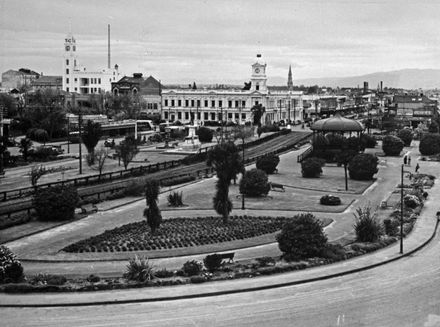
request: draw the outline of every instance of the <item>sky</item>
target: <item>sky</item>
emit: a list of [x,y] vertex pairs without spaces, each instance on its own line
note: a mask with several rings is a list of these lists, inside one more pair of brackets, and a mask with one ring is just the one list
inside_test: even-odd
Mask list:
[[440,1],[436,0],[240,0],[49,0],[0,0],[0,73],[10,69],[28,68],[46,75],[61,75],[65,36],[71,31],[77,42],[77,51],[80,63],[89,70],[99,70],[107,67],[107,24],[111,24],[111,62],[118,65],[122,74],[129,75],[138,72],[155,77],[165,84],[180,83],[242,83],[250,79],[251,66],[259,52],[266,64],[269,83],[287,80],[288,69],[291,64],[294,79],[350,76],[409,68],[429,68],[440,69]]

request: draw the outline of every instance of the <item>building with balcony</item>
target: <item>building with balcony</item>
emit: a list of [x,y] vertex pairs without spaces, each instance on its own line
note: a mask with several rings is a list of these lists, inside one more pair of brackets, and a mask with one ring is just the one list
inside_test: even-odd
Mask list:
[[250,83],[245,88],[235,87],[204,87],[199,89],[195,88],[163,88],[162,95],[161,118],[170,122],[177,121],[184,123],[203,123],[209,121],[219,121],[243,124],[252,121],[252,107],[260,104],[266,109],[262,119],[264,123],[295,121],[303,121],[303,114],[302,91],[293,91],[291,69],[289,69],[288,82],[286,86],[268,87],[267,82],[266,70],[267,64],[262,62],[261,55],[257,55],[257,60],[251,67],[251,76]]

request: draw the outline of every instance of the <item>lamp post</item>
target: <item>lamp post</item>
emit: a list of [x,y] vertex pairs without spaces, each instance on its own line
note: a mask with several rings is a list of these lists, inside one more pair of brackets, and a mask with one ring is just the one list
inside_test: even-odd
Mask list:
[[68,135],[67,136],[67,151],[70,155],[70,116],[66,117],[68,118],[67,131]]
[[411,174],[411,172],[407,171],[404,170],[404,164],[402,164],[401,167],[401,208],[400,227],[400,254],[403,254],[403,211],[404,207],[403,196],[403,187],[404,189],[403,181],[404,173],[408,173]]

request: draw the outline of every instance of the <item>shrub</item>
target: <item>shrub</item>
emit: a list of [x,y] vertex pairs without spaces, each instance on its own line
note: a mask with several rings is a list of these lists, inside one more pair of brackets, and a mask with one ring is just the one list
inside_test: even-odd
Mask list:
[[36,141],[42,143],[49,141],[49,136],[46,130],[42,129],[32,128],[30,129],[29,129],[26,135],[29,138],[34,141]]
[[89,282],[92,283],[96,283],[100,281],[100,277],[96,275],[92,274],[90,275],[85,279]]
[[315,215],[308,213],[304,213],[295,216],[283,226],[281,233],[276,236],[279,248],[283,253],[283,257],[290,259],[302,259],[317,256],[327,244],[327,238],[324,233],[322,223],[313,216]]
[[198,134],[199,141],[203,143],[210,142],[212,141],[213,137],[214,134],[212,129],[205,127],[200,127],[198,130],[197,134]]
[[383,223],[384,223],[384,225],[385,233],[390,236],[394,236],[397,234],[398,230],[398,221],[397,221],[393,219],[385,219]]
[[30,283],[34,285],[38,284],[45,285],[55,285],[59,286],[64,285],[67,281],[66,277],[62,275],[41,274],[39,274],[34,276],[30,279]]
[[239,184],[239,189],[240,193],[248,196],[255,197],[261,196],[263,195],[267,195],[270,189],[270,185],[268,181],[268,177],[264,171],[257,169],[252,169],[245,172]]
[[270,266],[275,264],[275,259],[271,257],[267,256],[263,257],[260,257],[255,259],[258,263],[260,267],[265,267]]
[[378,240],[382,234],[382,227],[378,221],[375,216],[372,215],[370,207],[366,207],[362,208],[358,208],[354,214],[356,222],[354,226],[356,235],[358,241],[363,242],[374,242]]
[[408,194],[403,197],[404,204],[406,207],[414,209],[415,208],[420,205],[420,201],[417,195]]
[[419,146],[419,150],[422,155],[433,155],[439,153],[440,153],[440,134],[424,134],[421,139],[420,142]]
[[405,128],[398,131],[397,136],[398,137],[402,140],[405,146],[410,146],[413,138],[413,134],[412,130]]
[[350,161],[348,165],[348,169],[350,178],[356,180],[369,180],[373,179],[373,175],[378,172],[377,164],[378,166],[378,159],[375,155],[367,153],[362,153],[354,156]]
[[124,195],[127,196],[140,196],[144,194],[145,188],[144,183],[146,182],[143,180],[139,181],[138,179],[128,182],[130,183],[125,187],[124,191]]
[[168,202],[168,205],[172,207],[178,207],[183,206],[182,196],[182,192],[172,192],[174,193],[170,193],[167,198]]
[[204,259],[204,264],[207,269],[209,272],[213,272],[217,270],[221,267],[222,261],[222,256],[218,254],[214,254],[210,255],[207,255]]
[[154,277],[153,270],[153,266],[149,262],[148,258],[140,258],[136,255],[134,258],[129,260],[129,264],[127,265],[127,269],[123,276],[125,279],[141,282],[152,280]]
[[398,156],[402,150],[404,146],[404,145],[403,141],[399,138],[395,136],[389,135],[388,135],[383,138],[382,143],[382,149],[386,156]]
[[340,205],[341,203],[341,201],[339,197],[331,195],[323,195],[320,200],[320,204],[325,205]]
[[43,161],[52,160],[62,153],[62,151],[52,147],[51,147],[40,146],[34,149],[30,149],[28,152],[28,156],[33,159],[31,160],[38,161]]
[[15,255],[6,246],[0,245],[0,283],[17,282],[23,279],[24,275],[23,272],[23,268],[19,260],[17,260]]
[[167,278],[175,276],[173,271],[170,271],[165,268],[162,269],[154,272],[155,277],[160,278]]
[[307,158],[301,162],[301,168],[302,176],[308,178],[313,178],[318,177],[321,175],[322,171],[322,167],[324,163],[324,160],[319,158],[313,157],[309,157],[311,158]]
[[34,204],[39,220],[46,221],[57,221],[73,219],[75,207],[77,206],[79,199],[78,193],[76,188],[72,186],[55,186],[42,189],[38,189],[34,197]]
[[280,159],[278,155],[270,154],[268,154],[264,156],[257,159],[256,164],[256,168],[262,170],[267,174],[272,174],[276,169],[276,168],[280,161]]
[[202,265],[200,262],[193,260],[185,262],[181,270],[182,270],[185,276],[190,276],[199,275],[202,269]]
[[164,187],[167,186],[172,186],[181,184],[186,183],[192,181],[193,181],[197,178],[194,176],[188,175],[186,176],[176,177],[168,179],[161,181],[160,185]]
[[376,148],[374,147],[378,144],[377,143],[376,139],[372,136],[368,134],[362,134],[361,137],[361,141],[362,145],[366,148]]
[[196,284],[202,283],[206,282],[206,278],[203,276],[193,276],[190,278],[190,282]]

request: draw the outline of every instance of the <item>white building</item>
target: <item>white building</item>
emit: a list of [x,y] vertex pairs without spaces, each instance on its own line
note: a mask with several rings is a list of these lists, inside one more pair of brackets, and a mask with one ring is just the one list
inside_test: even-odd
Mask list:
[[212,121],[227,121],[241,124],[252,121],[252,107],[259,104],[265,107],[265,113],[262,119],[264,123],[295,121],[303,121],[302,91],[292,91],[292,82],[291,72],[289,68],[289,79],[287,86],[267,87],[266,64],[261,61],[261,56],[257,54],[257,61],[252,65],[251,82],[250,87],[246,89],[234,88],[227,89],[223,88],[207,89],[162,89],[162,119],[169,121],[179,120],[183,123],[188,123],[192,120],[199,122]]
[[74,92],[81,95],[98,94],[111,91],[111,83],[116,81],[120,78],[117,64],[114,68],[110,68],[110,60],[108,63],[108,67],[99,71],[87,71],[85,67],[79,65],[76,41],[72,34],[69,34],[65,39],[64,46],[64,50],[62,82],[62,89],[67,92]]

